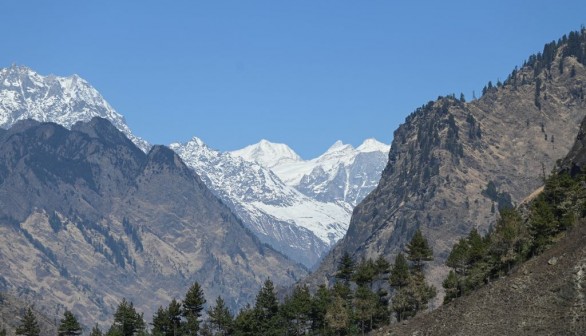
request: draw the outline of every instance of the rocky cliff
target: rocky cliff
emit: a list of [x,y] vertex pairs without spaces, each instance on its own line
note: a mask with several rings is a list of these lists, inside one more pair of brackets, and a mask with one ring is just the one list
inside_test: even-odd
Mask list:
[[586,83],[585,52],[586,31],[572,33],[556,42],[546,44],[543,52],[530,57],[523,67],[514,70],[505,81],[487,85],[481,98],[466,103],[452,95],[429,102],[411,114],[395,132],[387,166],[376,189],[355,208],[348,232],[308,281],[315,283],[326,281],[333,272],[342,253],[347,252],[356,258],[381,254],[392,260],[397,253],[402,250],[417,228],[421,228],[432,244],[435,255],[435,266],[431,268],[430,276],[437,285],[444,275],[442,264],[455,241],[475,227],[484,233],[497,217],[499,207],[517,203],[542,184],[543,176],[550,172],[555,162],[566,154],[572,145],[581,120],[586,114],[586,103],[584,93]]

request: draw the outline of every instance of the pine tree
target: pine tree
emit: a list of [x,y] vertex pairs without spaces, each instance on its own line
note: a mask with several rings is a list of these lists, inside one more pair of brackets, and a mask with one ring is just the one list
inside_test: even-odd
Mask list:
[[33,336],[38,336],[40,333],[40,329],[37,322],[36,318],[33,313],[32,309],[29,307],[21,320],[20,325],[16,329],[16,335]]
[[339,334],[348,328],[350,324],[350,313],[346,301],[342,298],[338,296],[333,296],[332,303],[328,306],[325,318],[328,326]]
[[103,336],[103,334],[97,323],[96,323],[92,329],[90,333],[90,336]]
[[168,322],[169,324],[171,335],[177,335],[182,326],[181,316],[182,314],[182,304],[175,299],[172,299],[167,309]]
[[429,245],[428,241],[424,238],[420,229],[418,229],[408,245],[407,246],[407,259],[413,262],[416,269],[421,270],[423,265],[422,262],[427,261],[433,261],[433,252]]
[[145,330],[145,324],[142,313],[141,315],[135,309],[132,302],[129,302],[124,298],[117,308],[117,309],[114,315],[114,321],[107,334],[108,335],[113,335],[130,336],[143,334]]
[[7,333],[5,328],[2,327],[0,330],[0,336],[6,336]]
[[344,253],[339,263],[337,273],[336,271],[335,277],[342,280],[347,284],[348,284],[351,279],[354,272],[354,262],[348,253],[349,252],[344,252]]
[[447,277],[443,282],[442,285],[445,290],[444,303],[445,304],[460,296],[461,296],[460,286],[458,278],[456,273],[451,269]]
[[328,308],[331,303],[332,299],[330,292],[325,285],[321,284],[318,288],[315,294],[312,298],[311,305],[311,310],[312,330],[321,332],[321,334],[326,334],[326,325],[325,316]]
[[359,324],[363,334],[366,330],[371,330],[373,326],[374,315],[376,314],[379,302],[378,301],[378,297],[373,291],[368,288],[364,286],[359,286],[356,290],[353,301],[354,311],[355,316]]
[[60,324],[58,330],[58,336],[73,336],[82,334],[82,329],[79,323],[74,315],[70,311],[66,310],[64,313],[64,317],[61,319]]
[[370,259],[364,260],[358,264],[352,278],[358,286],[362,286],[368,284],[371,286],[373,282],[377,272],[375,263]]
[[382,279],[384,277],[390,272],[390,268],[391,266],[389,262],[381,255],[379,255],[379,256],[375,262],[375,266],[377,275]]
[[243,309],[242,309],[234,320],[234,335],[241,336],[254,336],[258,335],[258,324],[256,320],[255,313],[254,309],[248,305]]
[[393,266],[392,267],[390,276],[389,281],[391,286],[400,288],[406,286],[409,280],[409,267],[406,259],[403,253],[399,253],[396,258]]
[[208,311],[209,319],[211,325],[217,331],[216,335],[228,335],[231,330],[233,319],[232,315],[229,310],[224,301],[219,295],[216,300],[216,304]]
[[307,286],[296,286],[291,296],[286,298],[284,303],[280,309],[283,316],[288,323],[287,335],[304,335],[310,326],[311,304],[311,295]]
[[206,302],[203,290],[199,284],[200,283],[195,282],[189,289],[183,302],[183,310],[182,314],[186,321],[184,325],[184,332],[188,335],[197,335],[199,328],[200,321],[199,320],[200,317],[204,308],[203,306]]
[[257,295],[254,309],[256,320],[257,321],[260,334],[267,335],[279,335],[279,323],[278,318],[279,308],[279,304],[272,281],[267,279]]
[[152,319],[152,323],[151,323],[153,327],[152,332],[153,335],[156,336],[172,335],[170,326],[169,321],[168,313],[167,309],[166,309],[161,306],[160,305],[158,309],[154,314]]

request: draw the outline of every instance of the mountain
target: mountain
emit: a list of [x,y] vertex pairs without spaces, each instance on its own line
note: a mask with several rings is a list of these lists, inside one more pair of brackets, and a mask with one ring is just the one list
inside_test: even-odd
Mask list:
[[291,284],[307,273],[304,269],[260,241],[244,226],[239,218],[210,191],[196,174],[168,147],[154,146],[145,154],[106,119],[94,118],[87,122],[77,122],[69,130],[54,123],[41,123],[30,120],[18,122],[11,128],[0,132],[0,258],[2,265],[0,292],[7,292],[27,302],[35,302],[35,307],[48,316],[60,316],[65,308],[74,311],[87,327],[98,321],[103,327],[112,317],[113,310],[124,296],[142,310],[148,320],[159,305],[184,296],[189,286],[196,281],[201,284],[210,303],[220,294],[233,311],[252,302],[265,279],[269,278],[278,285]]
[[374,139],[367,139],[360,146],[356,148],[338,141],[323,154],[316,158],[309,160],[303,160],[291,149],[287,145],[274,143],[263,140],[256,144],[248,146],[240,150],[229,152],[236,157],[240,157],[249,162],[255,162],[271,170],[283,181],[308,196],[321,201],[330,202],[342,201],[354,206],[360,202],[378,183],[382,171],[386,163],[390,147]]
[[387,164],[377,188],[355,208],[347,234],[307,281],[322,284],[335,270],[340,257],[345,251],[356,259],[382,254],[391,260],[406,244],[419,227],[434,247],[435,261],[429,275],[437,286],[446,274],[443,264],[453,244],[473,228],[485,233],[498,215],[498,207],[518,203],[543,183],[543,179],[557,160],[563,157],[571,147],[580,122],[586,114],[586,102],[584,98],[584,84],[586,80],[586,31],[582,30],[546,45],[542,53],[531,56],[520,69],[515,69],[504,83],[489,84],[485,87],[481,98],[466,102],[452,95],[427,103],[410,115],[395,132]]
[[77,121],[88,121],[95,117],[101,117],[109,120],[141,149],[146,152],[149,147],[147,142],[132,134],[122,115],[118,114],[99,93],[96,89],[83,79],[76,75],[68,77],[60,77],[52,75],[43,76],[26,67],[14,65],[8,68],[0,68],[0,127],[5,129],[10,127],[20,120],[33,119],[42,122],[54,122],[70,129]]
[[[529,216],[522,226],[532,222],[530,213],[540,208],[535,203],[559,209],[565,215],[575,213],[571,218],[577,218],[570,229],[557,234],[553,246],[540,255],[514,267],[512,272],[482,287],[441,306],[436,310],[416,317],[407,323],[380,330],[380,335],[496,335],[534,335],[538,334],[559,335],[582,335],[586,329],[586,298],[583,291],[586,286],[586,222],[584,218],[584,198],[586,194],[583,181],[583,172],[586,168],[586,117],[582,122],[576,141],[569,153],[555,168],[551,179],[540,189],[520,205],[519,212]],[[566,180],[564,184],[556,184],[556,180]],[[571,179],[562,174],[569,171]]]
[[[190,141],[182,144],[177,143],[169,145],[186,163],[199,174],[206,185],[211,189],[242,219],[246,226],[264,242],[308,267],[312,266],[345,234],[352,210],[350,206],[343,202],[324,202],[313,199],[286,185],[271,171],[254,162],[249,162],[237,157],[211,149],[198,138],[194,138]],[[292,157],[297,157],[293,151],[287,151],[284,145],[274,148]],[[266,151],[268,160],[275,151]]]

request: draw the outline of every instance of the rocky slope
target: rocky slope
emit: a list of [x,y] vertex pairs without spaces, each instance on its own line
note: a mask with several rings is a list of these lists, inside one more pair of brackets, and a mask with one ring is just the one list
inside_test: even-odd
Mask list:
[[430,102],[418,109],[395,131],[388,162],[378,186],[354,211],[348,232],[308,281],[314,283],[323,283],[332,274],[342,253],[347,251],[356,258],[383,254],[392,260],[397,252],[401,251],[417,228],[421,228],[432,244],[436,259],[429,275],[437,285],[445,275],[442,265],[454,242],[475,227],[485,232],[497,216],[497,206],[518,202],[541,184],[544,173],[548,174],[555,162],[568,152],[578,131],[578,125],[586,113],[584,94],[586,79],[584,42],[586,35],[584,31],[545,46],[543,53],[531,56],[522,69],[515,69],[503,84],[488,84],[482,97],[467,103],[450,96]]
[[35,305],[48,316],[60,316],[65,307],[75,312],[87,326],[108,321],[121,298],[132,300],[150,318],[154,310],[174,297],[180,299],[195,280],[201,284],[210,303],[220,294],[233,310],[253,301],[263,281],[269,277],[277,284],[290,284],[305,274],[304,269],[260,242],[224,204],[209,190],[195,173],[171,150],[158,145],[145,154],[105,119],[94,118],[89,123],[75,123],[70,131],[56,124],[27,121],[17,123],[9,130],[0,132],[0,259],[2,263],[0,289]]
[[360,146],[356,148],[338,141],[323,154],[316,158],[309,160],[304,160],[285,144],[272,143],[266,140],[262,140],[256,144],[248,146],[240,150],[230,152],[232,156],[240,157],[249,162],[255,162],[271,170],[283,181],[311,198],[327,202],[345,202],[354,207],[375,188],[380,179],[380,175],[385,166],[390,147],[374,139],[367,139]]
[[420,315],[402,325],[398,325],[371,333],[375,335],[435,335],[439,336],[494,335],[584,335],[586,331],[586,223],[581,222],[552,248],[536,258],[528,261],[507,277],[494,282],[480,289],[471,295],[460,298],[429,313]]
[[122,115],[118,114],[99,93],[96,89],[83,79],[76,75],[68,77],[61,77],[52,75],[44,76],[24,66],[14,65],[8,68],[0,68],[0,127],[5,129],[10,127],[19,120],[32,119],[43,122],[54,122],[70,129],[77,121],[88,121],[95,117],[101,117],[109,120],[141,149],[146,152],[150,146],[145,141],[132,134]]
[[170,145],[186,163],[199,174],[206,185],[211,189],[243,220],[244,224],[264,242],[269,244],[294,260],[310,268],[325,255],[329,250],[346,232],[352,208],[344,202],[327,202],[315,200],[284,184],[274,173],[254,162],[249,162],[237,157],[211,149],[198,138],[182,144],[176,143]]

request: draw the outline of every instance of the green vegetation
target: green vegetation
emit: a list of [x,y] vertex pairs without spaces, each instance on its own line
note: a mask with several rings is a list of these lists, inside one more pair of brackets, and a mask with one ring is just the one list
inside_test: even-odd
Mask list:
[[[136,336],[150,334],[154,336],[204,335],[351,335],[363,334],[384,325],[411,317],[426,309],[428,302],[436,296],[436,289],[426,283],[424,273],[425,262],[433,260],[433,254],[428,242],[421,231],[417,229],[406,249],[405,254],[399,252],[393,265],[382,256],[357,262],[348,254],[342,255],[332,287],[321,285],[313,295],[307,286],[297,286],[283,300],[279,300],[273,282],[267,278],[257,295],[254,306],[248,305],[235,316],[231,313],[222,297],[218,297],[212,305],[204,312],[206,301],[201,287],[196,281],[188,290],[183,300],[172,299],[166,306],[159,306],[148,325],[132,303],[124,299],[120,302],[114,314],[112,324],[104,335],[97,324],[91,329],[90,336]],[[83,330],[72,312],[65,311],[59,325],[58,335],[80,335]],[[39,336],[40,329],[30,308],[22,319],[17,331],[18,335]]]
[[[499,219],[490,233],[483,238],[474,228],[467,237],[460,239],[454,246],[445,264],[452,269],[442,284],[447,292],[443,302],[448,303],[455,298],[467,294],[494,279],[509,273],[513,267],[542,252],[554,242],[559,234],[565,231],[578,219],[586,216],[586,190],[583,186],[586,181],[586,175],[579,175],[572,177],[566,172],[550,175],[546,181],[543,192],[527,206],[524,215],[518,210],[511,208],[501,209]],[[489,185],[488,192],[493,189]]]
[[22,318],[20,323],[16,329],[16,335],[33,336],[38,336],[40,333],[40,328],[31,308],[29,307]]
[[58,336],[74,336],[79,335],[83,332],[80,325],[76,318],[69,310],[65,310],[63,319],[61,319],[60,324],[58,330]]

